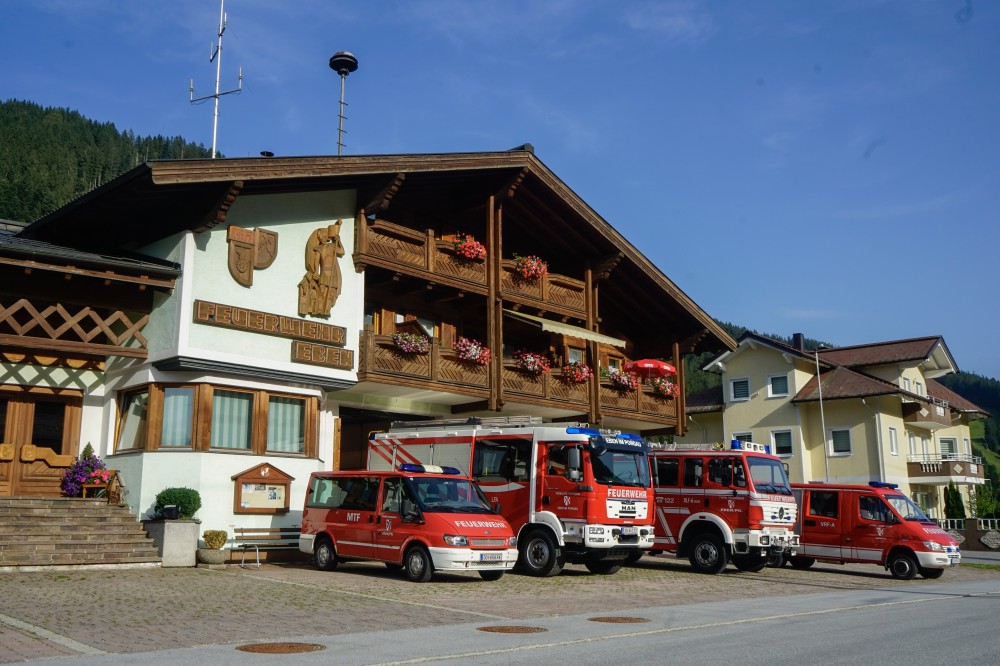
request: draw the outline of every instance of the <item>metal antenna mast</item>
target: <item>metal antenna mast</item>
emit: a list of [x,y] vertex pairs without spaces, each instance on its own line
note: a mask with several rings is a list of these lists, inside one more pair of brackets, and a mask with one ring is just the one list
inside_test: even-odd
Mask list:
[[228,91],[220,92],[221,60],[223,35],[227,24],[227,17],[224,10],[224,0],[220,0],[220,16],[218,36],[218,42],[210,56],[210,62],[217,62],[214,94],[198,98],[194,98],[194,90],[193,79],[191,79],[189,93],[191,103],[197,103],[209,99],[214,99],[213,135],[211,156],[213,160],[216,156],[217,130],[219,111],[219,98],[223,95],[242,92],[242,67],[239,68],[238,87]]
[[344,113],[346,104],[344,98],[346,78],[348,74],[357,70],[358,66],[357,58],[349,52],[345,51],[335,53],[330,59],[329,64],[330,68],[337,72],[340,77],[340,97],[339,114],[338,137],[338,156],[341,155],[344,145],[342,140],[344,131],[343,124],[346,117]]

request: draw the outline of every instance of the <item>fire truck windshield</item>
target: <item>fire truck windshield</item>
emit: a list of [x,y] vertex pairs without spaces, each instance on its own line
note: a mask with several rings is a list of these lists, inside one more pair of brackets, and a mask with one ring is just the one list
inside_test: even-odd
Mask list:
[[411,477],[407,479],[408,493],[416,497],[418,505],[422,511],[434,513],[495,513],[479,487],[467,479],[428,477]]
[[605,485],[619,485],[641,487],[649,487],[650,483],[648,460],[645,453],[606,450],[602,452],[592,451],[590,460],[595,482]]
[[918,522],[935,523],[914,502],[904,495],[885,495],[884,498],[892,507],[895,511],[907,521]]
[[765,493],[787,495],[792,494],[786,474],[780,461],[769,458],[752,456],[747,456],[751,477],[757,491]]

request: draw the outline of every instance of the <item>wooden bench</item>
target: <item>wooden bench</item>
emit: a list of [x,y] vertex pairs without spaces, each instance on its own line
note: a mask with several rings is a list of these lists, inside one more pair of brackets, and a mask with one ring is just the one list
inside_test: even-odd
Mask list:
[[242,554],[241,561],[239,566],[245,568],[245,558],[247,551],[251,549],[255,550],[256,566],[260,568],[260,550],[298,550],[300,529],[296,527],[256,528],[241,528],[235,528],[234,536],[235,543],[233,550],[240,550]]

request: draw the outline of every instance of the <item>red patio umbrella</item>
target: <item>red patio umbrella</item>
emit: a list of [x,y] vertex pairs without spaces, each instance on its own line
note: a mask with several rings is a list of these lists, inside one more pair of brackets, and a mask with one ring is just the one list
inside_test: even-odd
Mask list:
[[626,363],[622,368],[625,373],[644,378],[665,377],[669,375],[676,374],[676,368],[672,365],[663,361],[654,359],[642,359]]

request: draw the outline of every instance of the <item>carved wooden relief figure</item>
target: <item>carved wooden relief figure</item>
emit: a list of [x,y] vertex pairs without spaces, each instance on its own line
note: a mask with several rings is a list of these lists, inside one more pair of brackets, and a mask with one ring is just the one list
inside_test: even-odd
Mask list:
[[306,272],[299,284],[299,315],[329,316],[342,288],[342,278],[338,260],[345,252],[340,237],[342,220],[338,220],[336,224],[315,230],[308,239],[305,250],[305,262]]

